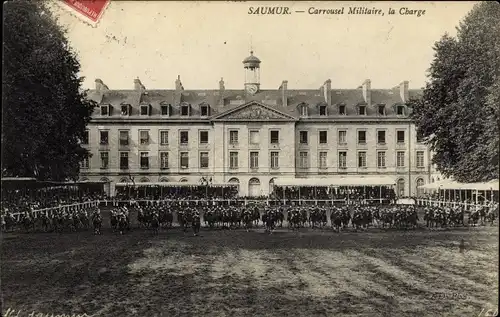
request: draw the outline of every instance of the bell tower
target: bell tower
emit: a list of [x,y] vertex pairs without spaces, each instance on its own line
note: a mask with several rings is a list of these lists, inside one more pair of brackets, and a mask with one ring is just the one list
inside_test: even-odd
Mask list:
[[245,75],[245,89],[246,93],[250,94],[254,94],[258,92],[260,88],[260,65],[261,61],[257,57],[253,55],[254,51],[251,51],[249,56],[243,60],[244,69]]

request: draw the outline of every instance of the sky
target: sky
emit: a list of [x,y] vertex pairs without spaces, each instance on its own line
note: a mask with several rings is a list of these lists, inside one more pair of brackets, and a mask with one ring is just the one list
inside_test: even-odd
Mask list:
[[[244,81],[243,59],[248,56],[251,48],[261,61],[261,89],[277,89],[283,80],[288,80],[288,89],[317,89],[329,78],[333,88],[343,89],[356,88],[366,79],[370,79],[372,88],[391,88],[405,80],[409,81],[410,88],[422,88],[426,81],[426,72],[433,58],[432,46],[446,32],[455,36],[457,26],[477,2],[300,2],[196,2],[138,1],[111,1],[95,28],[84,22],[61,3],[54,4],[53,9],[60,25],[67,29],[67,36],[81,63],[81,76],[85,77],[83,88],[94,88],[94,80],[99,77],[111,89],[133,89],[133,80],[138,77],[147,89],[174,89],[176,77],[180,74],[184,89],[218,89],[218,82],[222,76],[227,89],[242,89]],[[291,15],[249,15],[249,8],[263,6],[290,7]],[[385,15],[348,15],[349,7],[379,8]],[[310,7],[321,9],[344,9],[343,15],[308,15]],[[398,14],[404,8],[426,11],[422,16]],[[389,8],[395,9],[396,14],[388,15]]]

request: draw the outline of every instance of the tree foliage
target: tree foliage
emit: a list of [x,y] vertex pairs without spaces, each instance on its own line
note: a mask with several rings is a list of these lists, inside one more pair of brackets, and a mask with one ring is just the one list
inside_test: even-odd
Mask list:
[[499,137],[498,133],[500,96],[500,5],[495,2],[483,2],[476,5],[458,26],[456,39],[446,34],[434,45],[435,55],[429,70],[429,80],[420,99],[412,100],[413,114],[419,135],[427,139],[434,154],[433,161],[444,175],[463,182],[485,181],[498,178],[499,158]]
[[44,180],[56,180],[75,179],[79,171],[79,163],[90,154],[79,143],[84,137],[85,129],[95,106],[94,102],[87,100],[84,92],[80,88],[83,78],[78,77],[80,65],[65,36],[65,31],[60,27],[44,1],[16,0],[4,3],[4,38],[2,123],[2,176],[17,176],[34,177]]

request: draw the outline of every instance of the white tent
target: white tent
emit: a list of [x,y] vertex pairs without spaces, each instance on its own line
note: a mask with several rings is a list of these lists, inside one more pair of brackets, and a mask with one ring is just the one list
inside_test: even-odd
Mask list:
[[361,176],[347,176],[343,177],[317,178],[279,178],[274,181],[274,186],[300,186],[323,187],[346,186],[384,186],[395,185],[395,180],[390,177],[386,176],[369,176],[365,177]]
[[443,180],[438,182],[437,182],[420,186],[419,188],[426,189],[440,189],[444,190],[447,189],[454,190],[452,189],[459,190],[494,190],[499,191],[499,180],[493,180],[489,182],[475,183],[460,183],[453,180]]

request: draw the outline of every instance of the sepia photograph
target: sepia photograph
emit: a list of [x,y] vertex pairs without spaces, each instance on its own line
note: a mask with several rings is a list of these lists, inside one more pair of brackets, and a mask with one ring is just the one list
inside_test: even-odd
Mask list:
[[174,1],[83,0],[8,0],[3,3],[3,67],[2,76],[0,313],[7,317],[265,317],[301,316],[488,317],[498,315],[499,250],[500,3],[496,1]]

